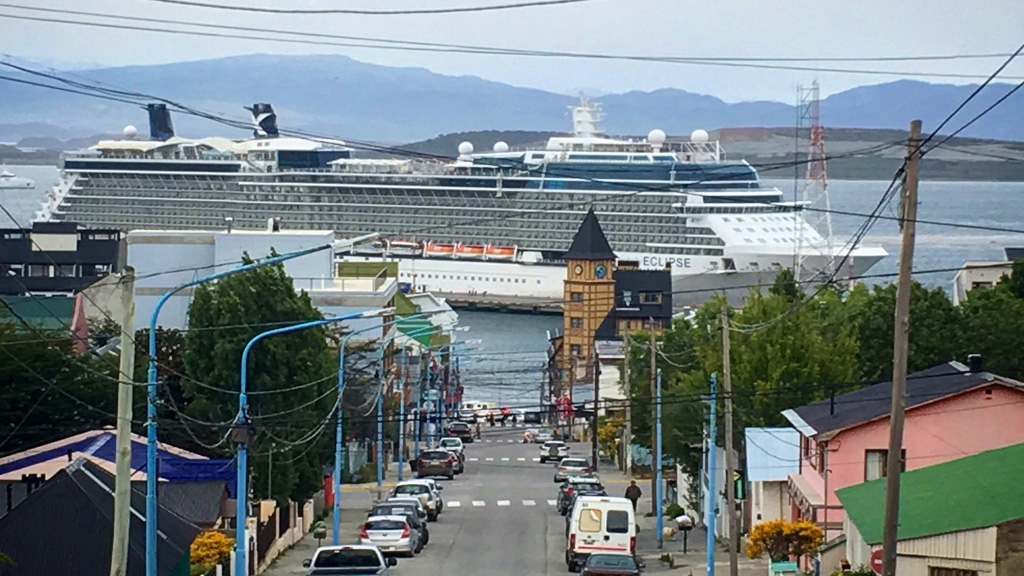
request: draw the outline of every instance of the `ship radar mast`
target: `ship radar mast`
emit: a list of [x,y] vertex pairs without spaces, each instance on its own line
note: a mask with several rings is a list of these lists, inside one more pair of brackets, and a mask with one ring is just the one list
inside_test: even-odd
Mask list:
[[572,112],[574,133],[574,136],[578,138],[603,138],[606,132],[598,125],[604,118],[600,104],[596,103],[591,103],[582,93],[580,96],[580,105],[569,107]]

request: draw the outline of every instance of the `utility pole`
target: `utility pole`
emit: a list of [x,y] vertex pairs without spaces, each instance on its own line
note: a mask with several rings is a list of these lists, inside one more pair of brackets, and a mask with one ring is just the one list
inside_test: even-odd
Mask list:
[[600,392],[600,364],[596,346],[595,345],[593,354],[594,402],[592,420],[592,436],[591,440],[592,456],[592,468],[595,473],[598,472],[599,449],[598,434],[599,423],[598,419]]
[[656,458],[653,463],[655,468],[656,488],[655,494],[651,497],[658,503],[656,506],[656,530],[658,549],[663,549],[664,543],[663,516],[663,506],[660,504],[663,498],[662,491],[663,484],[662,479],[661,441],[662,439],[662,413],[661,409],[662,399],[662,385],[661,387],[662,374],[660,368],[656,372],[656,390],[655,403],[656,416],[655,420],[656,454]]
[[272,488],[272,457],[276,444],[272,442],[271,445],[271,449],[268,454],[268,499],[273,499]]
[[[654,402],[652,402],[650,418],[651,426],[651,458],[652,470],[651,481],[652,515],[657,515],[660,508],[659,502],[657,502],[656,495],[658,491],[658,478],[654,468],[660,456],[657,452],[659,450],[657,434],[655,427],[656,413],[657,409]],[[656,337],[654,331],[654,321],[652,317],[649,321],[649,344],[651,397],[653,401],[657,396],[657,375],[656,360],[657,350]]]
[[707,474],[708,478],[705,526],[707,530],[706,539],[706,554],[707,576],[715,576],[715,523],[716,518],[715,513],[717,498],[716,464],[717,454],[716,436],[717,390],[717,373],[712,373],[710,383],[710,417],[708,443],[708,459]]
[[886,491],[883,538],[883,576],[896,576],[900,481],[900,474],[903,468],[902,450],[905,407],[910,302],[917,208],[919,164],[921,157],[921,120],[915,120],[911,122],[908,144],[904,194],[902,200],[902,234],[895,315],[895,322],[890,437],[886,470]]
[[[134,294],[135,272],[133,268],[126,266],[123,271],[121,300],[122,310],[120,357],[116,433],[116,468],[114,502],[113,543],[111,553],[110,576],[125,576],[127,568],[130,520],[131,429],[135,350],[134,341],[134,319],[135,313]],[[147,474],[154,474],[155,470],[147,470]]]
[[573,400],[577,362],[577,358],[571,355],[570,362],[569,387],[569,411],[568,432],[567,441],[571,442],[573,437],[573,425],[575,418],[575,407]]
[[729,314],[728,307],[724,304],[721,309],[721,319],[723,358],[723,381],[725,417],[726,488],[727,502],[726,525],[728,532],[730,544],[730,576],[738,576],[738,530],[735,511],[735,474],[733,456],[733,411],[731,377]]
[[623,442],[624,456],[623,462],[625,467],[625,471],[628,475],[632,468],[632,453],[631,449],[633,436],[632,431],[632,406],[633,398],[631,392],[630,367],[630,353],[631,347],[627,334],[625,355],[623,365],[623,394],[627,400],[625,410],[625,441]]
[[406,417],[406,398],[405,391],[408,380],[408,365],[406,351],[404,345],[401,351],[400,367],[402,375],[399,379],[400,395],[400,412],[399,423],[398,454],[398,481],[401,482],[404,478],[404,461]]

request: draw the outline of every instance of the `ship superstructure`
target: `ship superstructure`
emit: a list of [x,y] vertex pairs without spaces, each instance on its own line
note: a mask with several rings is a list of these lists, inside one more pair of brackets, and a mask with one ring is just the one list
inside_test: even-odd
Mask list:
[[699,129],[689,139],[670,141],[662,130],[653,130],[643,139],[610,138],[600,129],[601,107],[584,100],[572,107],[573,135],[553,137],[542,148],[515,150],[498,141],[489,152],[477,153],[469,142],[460,143],[455,161],[363,158],[343,142],[280,136],[271,105],[253,105],[254,137],[240,141],[223,138],[186,139],[175,135],[166,106],[150,105],[150,140],[139,140],[134,127],[125,128],[125,139],[101,141],[86,151],[64,155],[61,181],[51,192],[37,218],[127,229],[166,228],[197,229],[260,228],[271,219],[290,229],[330,229],[345,237],[380,232],[382,240],[338,257],[348,260],[401,258],[400,277],[415,288],[444,293],[481,293],[560,298],[565,271],[562,258],[582,217],[592,205],[620,259],[637,261],[642,269],[672,267],[674,276],[759,274],[792,266],[794,261],[823,270],[842,261],[837,277],[861,274],[886,254],[881,248],[845,247],[797,259],[797,249],[832,245],[803,220],[800,202],[784,202],[781,190],[762,186],[755,168],[744,161],[727,160],[720,146]]

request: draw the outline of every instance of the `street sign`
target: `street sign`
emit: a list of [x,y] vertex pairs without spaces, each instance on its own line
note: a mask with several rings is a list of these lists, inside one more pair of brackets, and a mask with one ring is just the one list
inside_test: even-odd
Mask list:
[[746,500],[746,483],[744,478],[742,474],[738,472],[734,472],[734,494],[736,500]]
[[873,551],[870,557],[870,566],[873,571],[877,574],[881,575],[883,572],[883,563],[882,559],[883,555],[883,549],[878,549]]

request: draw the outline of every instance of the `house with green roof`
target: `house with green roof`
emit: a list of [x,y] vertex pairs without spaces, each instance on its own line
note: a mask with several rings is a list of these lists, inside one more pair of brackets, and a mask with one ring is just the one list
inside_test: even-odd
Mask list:
[[[897,556],[897,576],[1007,576],[1024,575],[1024,491],[1021,478],[1024,471],[1024,442],[903,473],[901,478]],[[872,550],[882,547],[886,481],[882,478],[838,490],[837,495],[845,510],[846,554],[852,565],[868,564]]]
[[74,295],[63,294],[45,295],[8,295],[0,296],[4,301],[0,308],[0,322],[9,322],[19,330],[31,333],[43,332],[68,334],[74,338],[74,349],[81,353],[88,349],[89,330],[82,296],[80,292]]

